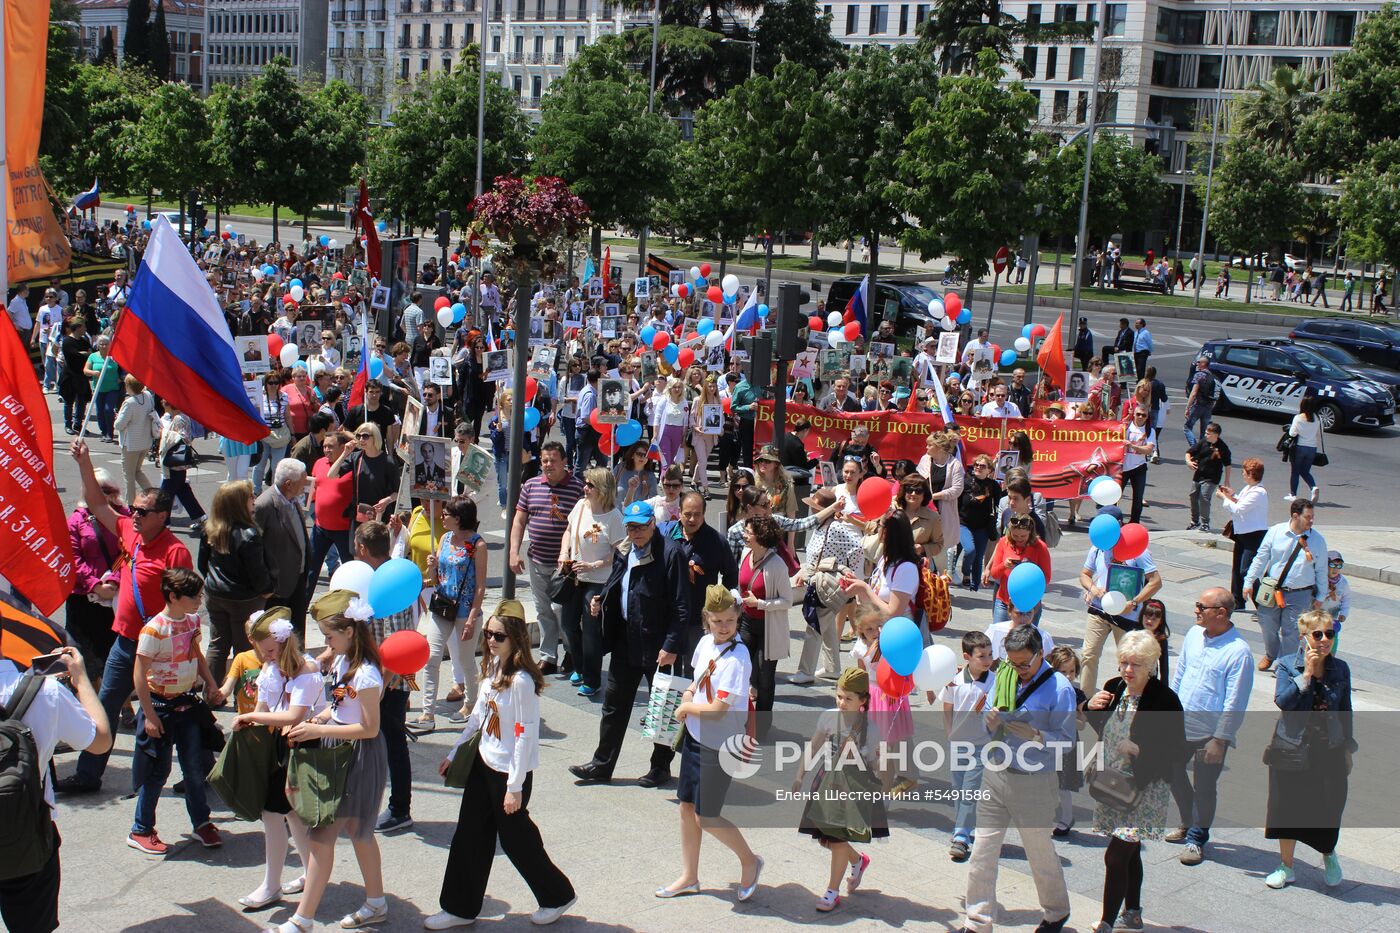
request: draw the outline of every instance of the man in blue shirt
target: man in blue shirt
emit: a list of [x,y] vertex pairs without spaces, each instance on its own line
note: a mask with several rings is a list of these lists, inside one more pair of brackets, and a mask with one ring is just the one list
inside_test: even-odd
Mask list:
[[[1234,744],[1252,689],[1253,659],[1248,645],[1230,621],[1235,601],[1227,588],[1217,587],[1206,590],[1195,604],[1196,625],[1187,632],[1169,685],[1180,699],[1185,715],[1186,754],[1175,769],[1171,789],[1179,807],[1180,827],[1165,836],[1166,841],[1187,843],[1179,858],[1184,866],[1201,863],[1217,804],[1217,787],[1227,749]],[[1193,774],[1188,780],[1187,763],[1193,763]]]
[[576,457],[573,470],[579,474],[590,467],[598,452],[599,433],[591,424],[591,415],[597,407],[598,399],[597,390],[600,373],[598,366],[592,365],[588,371],[585,384],[578,394],[575,418],[576,441],[575,445]]
[[1132,346],[1134,358],[1136,376],[1140,379],[1144,378],[1147,366],[1147,362],[1153,350],[1153,339],[1144,319],[1139,317],[1134,326],[1135,332]]
[[975,840],[969,866],[964,929],[976,933],[991,933],[996,907],[996,883],[1002,845],[1009,825],[1016,825],[1044,914],[1038,933],[1059,933],[1069,917],[1070,904],[1062,867],[1050,832],[1059,801],[1058,766],[1074,766],[1076,694],[1070,682],[1045,662],[1041,635],[1034,626],[1014,627],[1005,640],[1005,662],[1017,671],[1017,699],[1013,710],[992,710],[985,715],[986,726],[996,739],[988,748],[1003,743],[1010,749],[1008,768],[987,767],[982,782],[985,795],[978,805]]
[[[1322,535],[1313,529],[1315,512],[1312,502],[1299,499],[1290,503],[1290,520],[1269,528],[1246,573],[1243,588],[1256,602],[1257,617],[1265,640],[1265,655],[1259,662],[1259,671],[1270,670],[1275,659],[1285,654],[1291,655],[1297,648],[1291,641],[1295,636],[1297,619],[1304,611],[1321,608],[1320,597],[1328,591],[1327,574],[1327,545]],[[1261,602],[1257,600],[1256,585],[1265,578],[1278,581],[1277,594]]]

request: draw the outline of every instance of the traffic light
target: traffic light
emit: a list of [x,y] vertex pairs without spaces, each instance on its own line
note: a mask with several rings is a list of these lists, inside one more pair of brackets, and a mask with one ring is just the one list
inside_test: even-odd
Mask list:
[[437,214],[437,227],[436,242],[438,246],[444,249],[448,248],[451,244],[451,212],[447,210],[440,210]]
[[190,213],[193,225],[196,230],[206,228],[207,224],[208,213],[206,208],[202,202],[196,201],[192,205]]
[[749,356],[746,365],[747,380],[755,392],[763,392],[771,386],[772,378],[773,345],[769,335],[763,332],[753,335],[741,335],[739,343],[742,348],[748,350]]
[[800,312],[800,289],[795,283],[780,283],[777,288],[776,325],[776,355],[779,360],[794,360],[803,347],[800,332],[807,322]]

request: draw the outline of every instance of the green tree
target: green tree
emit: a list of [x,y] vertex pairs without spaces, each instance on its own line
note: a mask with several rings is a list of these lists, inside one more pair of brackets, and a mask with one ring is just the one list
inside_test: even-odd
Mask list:
[[135,128],[133,151],[133,171],[146,188],[159,190],[167,200],[176,200],[183,206],[188,192],[201,185],[205,177],[210,136],[208,114],[196,90],[185,84],[170,82],[157,85],[144,101],[141,119]]
[[1302,130],[1305,121],[1321,101],[1316,89],[1321,72],[1303,74],[1288,66],[1279,66],[1269,83],[1256,85],[1246,94],[1236,98],[1233,105],[1232,126],[1234,133],[1254,141],[1269,151],[1294,160],[1306,160]]
[[1342,182],[1342,193],[1338,209],[1346,237],[1348,257],[1368,262],[1383,263],[1393,268],[1400,267],[1400,226],[1395,221],[1400,215],[1400,141],[1392,139],[1379,142],[1370,148],[1368,158],[1350,171]]
[[696,114],[692,141],[677,146],[673,152],[675,195],[659,205],[659,222],[675,233],[701,240],[719,241],[720,249],[720,270],[724,270],[729,245],[739,242],[755,226],[756,206],[746,185],[746,150],[733,145],[734,127],[741,116],[733,100],[728,96],[708,103]]
[[908,227],[905,213],[888,185],[899,176],[898,162],[907,136],[915,128],[914,102],[937,99],[939,84],[934,61],[915,46],[902,46],[893,52],[872,43],[852,52],[846,68],[826,74],[805,124],[803,146],[819,155],[808,180],[810,195],[825,206],[822,231],[834,240],[865,237],[871,245],[869,271],[872,290],[878,270],[879,237],[902,234]]
[[215,214],[213,230],[217,231],[221,225],[223,207],[251,199],[250,188],[253,180],[239,162],[243,151],[242,134],[247,122],[247,92],[245,86],[219,82],[213,86],[210,94],[204,101],[210,133],[204,177],[200,186],[206,197],[213,202]]
[[273,241],[279,240],[279,207],[302,200],[296,188],[303,183],[307,170],[315,166],[315,156],[306,150],[306,124],[312,117],[305,93],[291,77],[286,59],[279,56],[263,68],[263,72],[247,84],[236,137],[231,142],[233,163],[250,176],[247,191],[253,202],[272,205]]
[[123,64],[130,67],[139,67],[151,70],[150,21],[151,12],[149,0],[128,0],[126,29],[123,40]]
[[1306,122],[1302,131],[1307,151],[1316,155],[1321,168],[1345,175],[1354,165],[1367,159],[1367,148],[1380,141],[1395,138],[1400,121],[1400,10],[1388,3],[1357,26],[1351,49],[1332,59],[1332,83],[1319,108]]
[[755,65],[759,74],[772,75],[781,62],[793,62],[823,74],[840,66],[846,57],[844,47],[831,35],[831,14],[823,14],[815,0],[781,0],[766,4],[756,24],[753,37],[756,42]]
[[531,143],[537,172],[562,177],[591,210],[594,254],[601,250],[601,228],[609,225],[638,229],[652,221],[656,206],[671,196],[673,152],[680,135],[671,120],[662,113],[648,113],[648,88],[646,79],[629,68],[615,45],[596,45],[585,49],[561,78],[553,82],[541,105],[541,119]]
[[145,183],[136,170],[136,131],[144,112],[144,101],[153,89],[153,81],[144,69],[119,69],[113,66],[78,64],[65,96],[70,104],[69,116],[81,130],[65,152],[53,152],[50,146],[44,145],[54,169],[51,179],[60,190],[71,191],[88,188],[94,178],[99,178],[104,191],[134,194],[145,190]]
[[[450,209],[456,229],[466,228],[471,215],[466,207],[474,195],[475,177],[478,74],[475,46],[451,72],[440,72],[417,84],[411,94],[396,107],[392,125],[376,130],[368,149],[369,186],[375,196],[384,198],[392,215],[413,227],[433,226],[438,209]],[[484,122],[483,183],[488,190],[495,177],[524,171],[528,145],[528,125],[512,94],[497,81],[488,79]]]
[[46,53],[46,83],[39,154],[41,168],[46,178],[58,191],[66,193],[70,190],[71,156],[75,146],[79,144],[81,131],[75,116],[83,111],[83,101],[77,99],[74,88],[78,73],[76,32],[60,23],[77,19],[70,3],[54,2],[51,12]]
[[1037,100],[1018,83],[1002,86],[1003,71],[994,53],[984,50],[976,73],[942,79],[937,99],[917,99],[913,105],[914,125],[896,162],[898,177],[888,188],[897,205],[918,223],[904,232],[903,243],[926,260],[941,255],[954,255],[967,275],[968,296],[992,255],[1024,230],[1033,214],[1033,198],[1026,194],[1036,168],[1032,158],[1038,145],[1029,129],[1037,114]]
[[1209,227],[1220,246],[1228,252],[1254,256],[1270,252],[1275,245],[1289,239],[1295,225],[1298,188],[1301,172],[1298,164],[1274,154],[1255,142],[1237,136],[1226,144],[1223,161],[1216,168],[1210,206]]
[[[1143,219],[1156,216],[1169,192],[1161,179],[1162,163],[1158,156],[1148,153],[1129,137],[1100,133],[1095,140],[1091,166],[1088,223],[1090,241],[1142,225]],[[1043,229],[1062,235],[1077,235],[1086,145],[1082,139],[1041,159],[1039,171],[1043,192],[1040,196]]]
[[151,24],[149,38],[150,66],[154,77],[159,81],[169,80],[171,51],[165,17],[164,0],[158,0],[154,19]]
[[306,235],[307,216],[316,205],[340,201],[345,187],[357,178],[364,161],[365,145],[364,129],[369,118],[370,108],[365,98],[342,80],[332,80],[323,86],[302,92],[306,95],[307,118],[299,130],[300,148],[304,156],[297,166],[299,177],[290,190],[287,205],[303,216],[303,234]]
[[1015,66],[1023,77],[1030,77],[1030,72],[1016,51],[1016,47],[1029,43],[1093,37],[1095,27],[1092,22],[1057,22],[1034,24],[1016,19],[1004,11],[1000,0],[938,0],[931,15],[924,23],[922,35],[923,44],[932,46],[937,52],[942,73],[959,73],[977,70],[981,52],[992,51],[1001,64]]

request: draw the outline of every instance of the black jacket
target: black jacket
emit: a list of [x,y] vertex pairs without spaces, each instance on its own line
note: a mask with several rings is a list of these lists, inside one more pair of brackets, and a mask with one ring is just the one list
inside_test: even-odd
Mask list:
[[[1133,783],[1142,789],[1154,781],[1170,781],[1175,765],[1185,758],[1184,722],[1181,702],[1173,690],[1159,679],[1153,677],[1148,680],[1129,731],[1130,740],[1139,746],[1139,753],[1132,761]],[[1109,717],[1121,701],[1126,689],[1123,678],[1112,678],[1102,687],[1114,696],[1107,710],[1086,710],[1086,719],[1101,737]]]
[[601,624],[605,649],[613,651],[614,657],[634,666],[648,667],[655,664],[657,655],[669,638],[676,644],[680,644],[685,628],[684,611],[678,609],[686,599],[678,579],[669,570],[669,544],[658,530],[653,536],[647,557],[632,572],[628,594],[628,610],[624,615],[622,603],[622,581],[628,565],[630,547],[622,549],[615,555],[611,572],[603,590]]
[[[675,522],[667,541],[667,573],[669,579],[678,581],[682,597],[678,602],[679,626],[669,630],[663,646],[664,650],[678,654],[687,664],[702,634],[702,616],[706,587],[721,582],[732,589],[738,585],[738,569],[733,553],[723,534],[707,523],[702,525],[694,539],[686,540],[680,522]],[[692,561],[699,569],[692,580],[691,571]]]
[[230,538],[230,551],[225,554],[218,553],[202,538],[199,550],[199,569],[206,577],[206,589],[209,595],[228,600],[252,599],[274,590],[272,576],[266,563],[261,532],[257,527],[233,528]]

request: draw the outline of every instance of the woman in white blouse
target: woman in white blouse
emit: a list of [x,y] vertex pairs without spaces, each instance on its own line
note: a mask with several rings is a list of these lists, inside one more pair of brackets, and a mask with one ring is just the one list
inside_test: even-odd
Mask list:
[[534,770],[539,766],[540,693],[545,680],[534,660],[522,605],[517,600],[503,600],[485,626],[479,688],[476,703],[459,739],[439,767],[444,776],[465,742],[479,732],[480,738],[463,794],[457,828],[453,837],[439,900],[442,910],[424,921],[425,929],[442,930],[472,924],[481,911],[498,843],[541,904],[530,918],[535,925],[552,924],[577,901],[569,878],[548,858],[539,831],[527,812]]
[[1216,490],[1229,514],[1234,544],[1232,563],[1231,589],[1237,609],[1244,609],[1243,579],[1268,529],[1268,495],[1262,484],[1264,464],[1259,458],[1249,458],[1241,465],[1247,484],[1237,492],[1227,486],[1221,486]]
[[1318,406],[1317,396],[1305,395],[1299,400],[1299,413],[1292,419],[1288,431],[1289,436],[1295,438],[1296,442],[1290,458],[1290,493],[1284,500],[1290,502],[1296,498],[1300,479],[1306,482],[1311,491],[1311,500],[1317,502],[1320,491],[1311,471],[1317,456],[1323,428],[1316,414]]
[[690,402],[686,399],[683,382],[678,378],[672,376],[667,382],[665,391],[652,399],[651,413],[652,436],[661,453],[663,469],[673,463],[685,461],[682,446],[690,414]]
[[580,696],[591,697],[600,691],[603,652],[601,619],[588,611],[592,596],[600,596],[611,572],[615,550],[625,537],[621,514],[616,506],[615,485],[611,472],[604,468],[594,468],[584,472],[584,496],[575,505],[569,516],[559,555],[559,568],[573,571],[578,581],[569,600],[562,605],[561,627],[576,668],[571,678]]
[[965,478],[964,466],[956,455],[959,439],[955,432],[942,432],[928,436],[927,452],[917,466],[918,473],[930,480],[931,504],[938,511],[944,545],[948,551],[944,566],[953,567],[952,552],[960,540],[960,526],[958,502],[964,488]]

